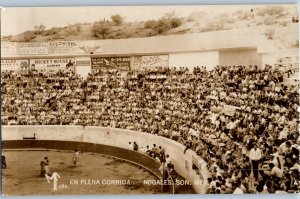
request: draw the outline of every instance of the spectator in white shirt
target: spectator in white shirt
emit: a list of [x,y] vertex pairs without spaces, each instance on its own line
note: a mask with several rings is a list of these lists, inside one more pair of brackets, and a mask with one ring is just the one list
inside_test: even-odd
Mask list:
[[128,147],[129,150],[133,150],[133,145],[130,141]]
[[149,150],[149,146],[147,145],[148,146],[141,147],[140,152],[144,154],[147,154],[145,153]]
[[250,158],[252,166],[253,173],[256,180],[258,180],[258,176],[259,170],[258,172],[259,163],[261,159],[262,154],[261,150],[257,147],[257,144],[255,144],[253,148],[250,151]]
[[283,174],[283,171],[276,166],[272,163],[270,163],[269,166],[271,170],[270,174],[273,176],[277,177],[278,178],[282,178]]
[[244,193],[241,187],[241,183],[239,180],[236,182],[234,182],[234,186],[236,187],[233,193],[234,194],[244,194]]
[[171,164],[171,159],[169,155],[167,154],[165,159],[166,161],[166,165]]

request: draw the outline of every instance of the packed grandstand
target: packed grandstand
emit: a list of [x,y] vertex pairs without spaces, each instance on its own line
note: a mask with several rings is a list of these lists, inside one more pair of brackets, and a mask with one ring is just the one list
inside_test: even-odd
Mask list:
[[[288,85],[282,84],[284,73],[271,66],[266,66],[263,70],[256,66],[216,66],[211,72],[204,67],[196,67],[192,72],[185,68],[159,68],[155,70],[132,70],[126,73],[116,70],[103,70],[95,71],[85,79],[71,71],[61,71],[53,73],[33,71],[26,73],[21,73],[10,71],[1,71],[2,107],[2,125],[68,125],[99,126],[134,130],[138,132],[145,132],[164,137],[174,140],[186,146],[186,150],[193,150],[206,161],[211,175],[208,181],[207,193],[269,193],[298,192],[299,188],[299,111],[299,84]],[[258,175],[253,178],[251,160],[259,160]],[[250,154],[254,147],[260,149],[260,154]],[[251,185],[250,180],[255,180]]]

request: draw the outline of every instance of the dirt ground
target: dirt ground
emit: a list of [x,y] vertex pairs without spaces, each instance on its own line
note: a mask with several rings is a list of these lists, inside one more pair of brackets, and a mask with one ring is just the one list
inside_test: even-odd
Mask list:
[[[113,158],[104,156],[99,154],[85,153],[80,154],[78,160],[78,166],[74,168],[72,160],[73,153],[69,152],[49,151],[16,151],[3,151],[2,154],[6,156],[7,169],[2,170],[2,195],[41,195],[64,194],[68,195],[75,194],[156,194],[162,194],[161,186],[157,185],[146,185],[143,180],[157,180],[157,178],[145,169],[136,166]],[[54,190],[54,181],[48,183],[46,177],[40,177],[40,163],[46,155],[50,162],[50,172],[56,172],[60,177],[57,182],[57,190]]]

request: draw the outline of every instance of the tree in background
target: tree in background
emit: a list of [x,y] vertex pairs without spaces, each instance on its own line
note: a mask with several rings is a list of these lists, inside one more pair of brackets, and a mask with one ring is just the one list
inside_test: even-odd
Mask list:
[[123,21],[123,17],[118,14],[114,15],[111,16],[112,21],[116,23],[117,25],[121,25]]
[[170,22],[171,27],[173,28],[177,28],[177,27],[181,26],[182,22],[179,18],[172,18]]
[[55,35],[59,32],[59,28],[55,27],[52,28],[44,31],[43,35],[46,36],[51,36]]
[[175,11],[171,11],[173,12],[167,13],[160,19],[163,19],[167,21],[169,28],[170,29],[176,28],[180,26],[182,24],[182,20],[180,18],[176,17]]
[[23,41],[26,42],[32,41],[36,36],[35,32],[33,31],[26,31],[25,33],[24,31],[23,37]]
[[236,10],[233,14],[238,20],[249,20],[251,18],[251,14],[253,11],[253,9],[250,10],[250,12],[245,11],[241,9]]
[[279,6],[267,6],[267,7],[260,9],[257,11],[257,15],[261,16],[262,17],[266,16],[267,15],[268,15],[274,18],[282,17],[286,15],[287,13],[285,9],[283,8],[285,7]]
[[144,23],[144,28],[149,29],[155,29],[157,27],[158,23],[156,20],[149,20]]
[[77,34],[81,31],[81,27],[80,23],[76,23],[72,25],[69,25],[67,28],[68,33],[71,34]]
[[159,19],[156,29],[156,31],[160,34],[166,32],[171,29],[171,25],[169,20],[168,22],[168,19],[162,18],[160,19]]
[[40,26],[34,26],[36,33],[37,34],[39,35],[43,33],[46,27],[42,24],[38,25]]
[[144,23],[144,28],[151,29],[159,34],[165,33],[166,32],[170,30],[178,27],[182,25],[182,20],[179,18],[175,16],[175,12],[174,11],[170,13],[167,13],[162,17],[158,20],[149,20]]
[[106,39],[106,38],[109,33],[111,28],[109,24],[108,23],[104,21],[99,21],[101,22],[95,22],[91,28],[92,35],[98,38],[102,37],[102,39]]
[[11,43],[14,39],[13,35],[9,35],[7,36],[3,36],[2,35],[1,40],[6,41],[11,41]]

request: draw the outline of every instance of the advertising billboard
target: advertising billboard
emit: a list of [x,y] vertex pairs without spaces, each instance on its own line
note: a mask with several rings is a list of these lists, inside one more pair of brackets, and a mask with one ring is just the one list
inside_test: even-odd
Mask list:
[[91,60],[92,70],[99,69],[114,69],[125,70],[129,70],[130,68],[130,57],[102,57],[98,58],[92,58]]
[[132,60],[133,62],[133,63],[132,67],[136,69],[141,68],[149,68],[164,67],[168,67],[169,63],[169,60],[168,55],[155,55],[151,56],[134,56]]
[[53,59],[34,59],[30,60],[30,65],[31,69],[40,70],[48,70],[55,71],[62,70],[66,70],[74,68],[75,62],[74,63],[75,59],[73,58],[55,58]]
[[6,59],[1,59],[1,70],[3,71],[14,70],[12,71],[28,70],[29,65],[29,61],[25,59],[20,60]]

